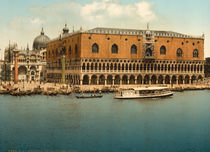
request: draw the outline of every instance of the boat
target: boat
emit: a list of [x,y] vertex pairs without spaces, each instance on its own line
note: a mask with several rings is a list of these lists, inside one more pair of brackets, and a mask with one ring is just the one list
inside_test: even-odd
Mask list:
[[115,94],[114,98],[119,99],[137,99],[148,98],[152,98],[165,97],[172,96],[173,94],[173,92],[168,89],[170,88],[166,87],[138,87],[140,88],[124,89],[120,90]]
[[102,98],[104,96],[100,94],[96,94],[86,95],[82,94],[80,95],[76,95],[76,98]]

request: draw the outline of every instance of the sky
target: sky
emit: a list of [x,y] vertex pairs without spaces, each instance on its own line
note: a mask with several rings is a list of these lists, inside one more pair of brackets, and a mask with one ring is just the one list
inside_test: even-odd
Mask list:
[[42,26],[44,28],[45,34],[52,38],[57,37],[62,31],[62,29],[66,23],[71,31],[80,29],[81,26],[85,30],[97,27],[130,28],[128,29],[146,29],[147,23],[150,23],[150,28],[153,30],[162,30],[178,32],[191,35],[200,36],[205,33],[205,44],[204,49],[205,53],[205,57],[210,57],[210,1],[208,0],[0,0],[0,46],[1,58],[3,57],[3,53],[9,42],[13,43],[17,43],[19,48],[26,48],[28,43],[31,49],[34,38],[40,34]]

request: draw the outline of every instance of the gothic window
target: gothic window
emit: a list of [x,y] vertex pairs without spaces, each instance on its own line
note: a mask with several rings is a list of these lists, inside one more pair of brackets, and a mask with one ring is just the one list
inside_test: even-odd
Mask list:
[[118,54],[118,46],[115,44],[113,44],[112,47],[112,54]]
[[166,47],[165,46],[161,46],[160,51],[160,55],[166,55]]
[[177,49],[177,53],[176,51],[177,57],[182,57],[183,56],[183,52],[181,48]]
[[85,63],[83,63],[82,70],[85,70]]
[[98,44],[94,43],[92,46],[92,53],[99,53],[99,49]]
[[146,56],[149,56],[147,57],[152,56],[152,51],[149,47],[147,50],[146,48]]
[[196,48],[193,52],[193,56],[194,58],[198,58],[199,54],[199,52]]
[[132,45],[131,48],[131,54],[137,54],[137,46],[136,45]]

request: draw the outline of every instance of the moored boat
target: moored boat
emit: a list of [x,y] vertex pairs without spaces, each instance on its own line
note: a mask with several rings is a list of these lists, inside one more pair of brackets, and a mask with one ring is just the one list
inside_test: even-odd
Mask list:
[[76,95],[76,98],[102,98],[104,96],[100,94],[96,94],[86,95],[82,94],[80,95]]
[[114,98],[119,99],[135,99],[148,98],[152,98],[165,97],[172,96],[173,94],[173,92],[168,89],[170,88],[164,87],[141,87],[139,88],[134,88],[130,89],[120,90],[115,94]]

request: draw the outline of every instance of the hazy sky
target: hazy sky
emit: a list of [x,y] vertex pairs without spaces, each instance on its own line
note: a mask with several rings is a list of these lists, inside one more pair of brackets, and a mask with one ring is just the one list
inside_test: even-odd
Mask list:
[[145,29],[148,21],[150,24],[152,30],[166,30],[184,33],[184,34],[199,35],[205,34],[205,57],[210,56],[210,1],[208,0],[0,0],[0,48],[2,53],[9,42],[9,41],[17,43],[20,49],[26,47],[28,42],[31,48],[34,38],[40,34],[41,28],[43,25],[46,36],[53,38],[59,35],[66,22],[71,30],[73,29],[78,30],[82,25],[83,29],[88,29],[96,27],[104,27]]

